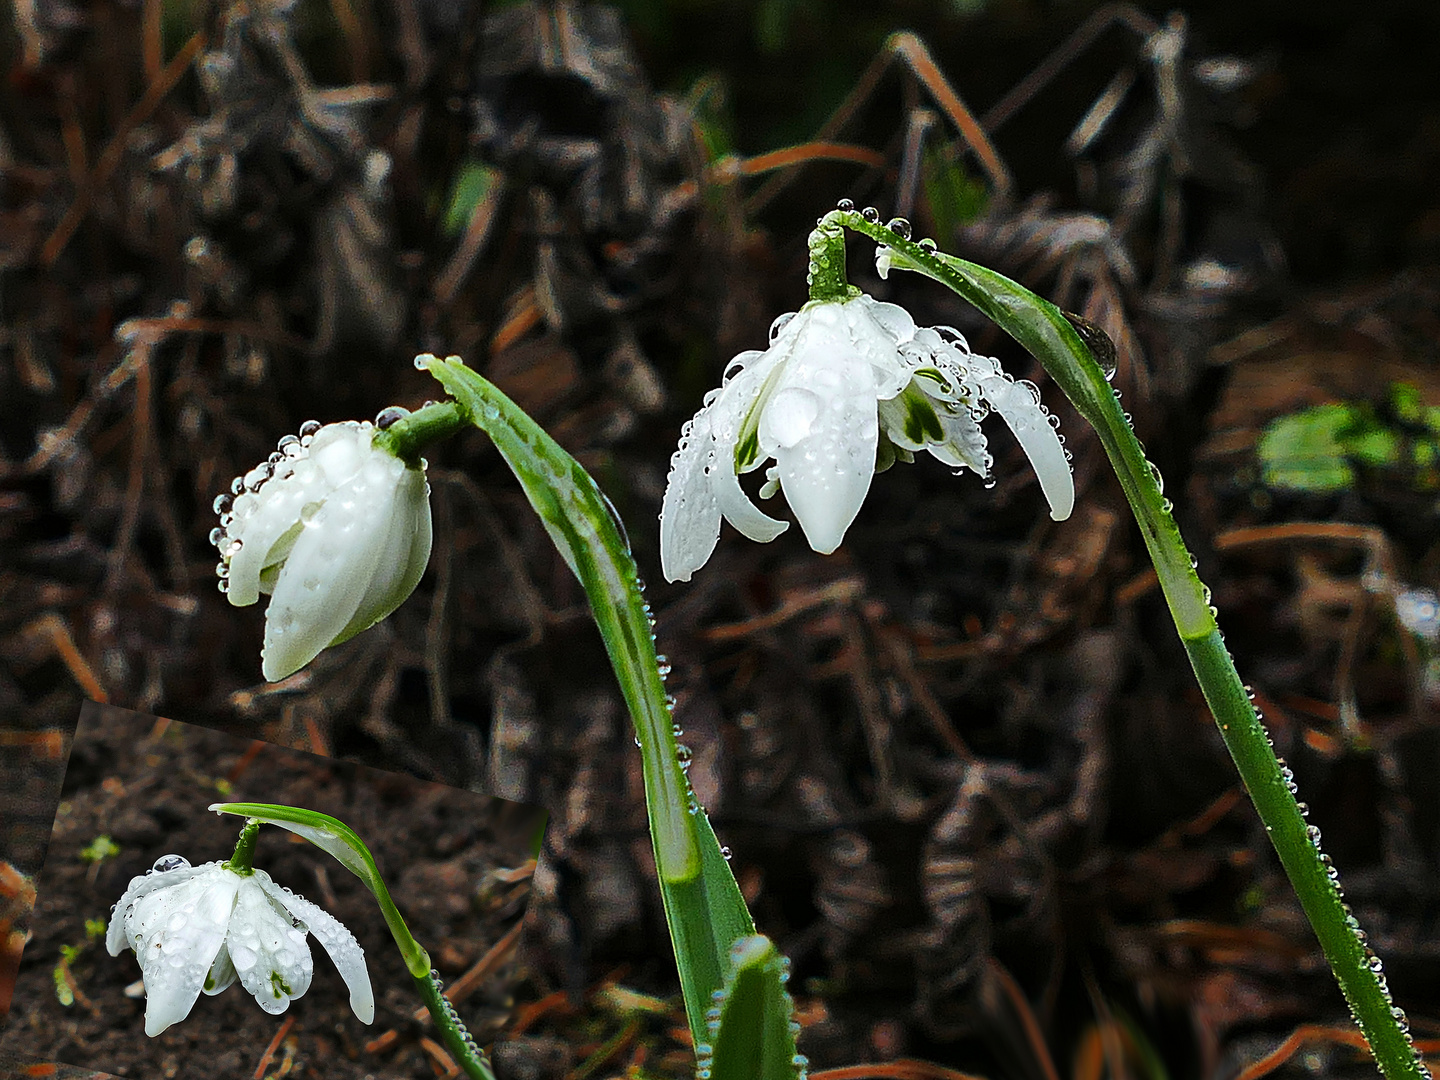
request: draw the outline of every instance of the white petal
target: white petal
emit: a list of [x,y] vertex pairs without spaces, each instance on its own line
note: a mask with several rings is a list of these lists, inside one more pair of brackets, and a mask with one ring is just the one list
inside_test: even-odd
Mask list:
[[[712,424],[713,458],[707,465],[709,480],[721,514],[738,530],[749,539],[760,542],[771,542],[789,527],[789,523],[769,517],[753,504],[740,485],[735,466],[735,448],[746,419],[755,408],[778,358],[761,357],[724,388],[714,406]],[[757,459],[752,467],[757,467],[764,459],[763,455]]]
[[169,889],[157,890],[136,903],[127,922],[127,934],[141,964],[146,992],[145,1032],[153,1038],[189,1014],[225,937],[241,878],[213,862],[210,873],[198,875]]
[[204,874],[210,874],[219,862],[162,872],[152,870],[143,875],[133,877],[119,901],[113,907],[107,929],[106,940],[107,950],[111,956],[117,956],[126,949],[132,947],[126,926],[129,917],[136,903],[141,899],[162,888],[169,888]]
[[374,1016],[374,999],[362,948],[351,932],[329,913],[297,894],[281,888],[257,870],[256,877],[267,896],[281,905],[315,937],[330,956],[350,991],[350,1005],[357,1017],[365,1024],[372,1024]]
[[993,459],[987,449],[987,440],[979,424],[975,421],[968,408],[963,405],[954,406],[952,411],[941,405],[936,410],[945,434],[943,442],[929,444],[926,449],[938,460],[954,467],[968,467],[983,477],[988,477]]
[[223,943],[202,985],[202,991],[208,996],[218,995],[234,983],[238,976],[225,945]]
[[782,489],[813,550],[828,554],[836,549],[863,502],[873,476],[878,435],[877,406],[873,369],[855,350],[839,305],[820,305],[808,310],[812,318],[761,418],[762,446],[773,445]]
[[718,540],[721,512],[706,469],[715,458],[712,434],[712,406],[705,406],[683,427],[678,448],[673,456],[660,516],[660,548],[662,571],[668,581],[686,581],[708,560]]
[[1052,519],[1059,521],[1066,520],[1073,509],[1074,491],[1070,465],[1057,433],[1049,421],[1049,415],[1038,402],[1038,393],[1031,384],[1016,382],[1002,374],[980,371],[977,378],[983,397],[1005,421],[1031,462],[1050,507]]
[[876,301],[864,293],[841,308],[849,322],[852,343],[857,351],[871,365],[875,382],[875,396],[882,400],[892,398],[906,387],[911,379],[910,367],[904,360],[900,347],[914,339],[916,327],[912,317],[900,306]]
[[384,554],[355,615],[330,644],[338,644],[369,628],[390,614],[415,590],[428,564],[432,543],[432,522],[425,473],[405,467],[394,490],[393,500],[389,508],[375,507],[376,512],[389,515],[389,534],[380,542]]
[[399,478],[382,458],[404,470],[402,462],[377,453],[368,464],[333,492],[306,524],[281,570],[267,614],[261,671],[268,681],[279,681],[306,665],[341,634],[358,612],[383,559],[393,556],[384,546],[390,532],[394,490]]
[[227,598],[232,605],[244,606],[254,603],[265,589],[261,579],[264,572],[284,559],[298,537],[302,518],[317,510],[326,497],[358,471],[369,452],[372,432],[353,422],[326,425],[316,433],[303,458],[279,462],[277,476],[264,484],[258,492],[242,494],[234,502],[234,519],[227,530],[231,541],[240,541],[240,549],[230,557]]
[[304,931],[294,925],[287,912],[270,902],[265,884],[273,884],[264,872],[256,870],[241,883],[225,944],[232,964],[242,985],[266,1012],[277,1015],[286,1011],[291,1000],[300,997],[308,990],[313,974],[313,963]]

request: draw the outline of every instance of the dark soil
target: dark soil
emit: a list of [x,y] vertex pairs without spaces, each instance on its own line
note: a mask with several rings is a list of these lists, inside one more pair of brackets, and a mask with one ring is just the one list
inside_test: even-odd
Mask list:
[[[524,914],[529,877],[503,873],[523,868],[535,852],[543,815],[530,807],[121,710],[89,706],[75,741],[5,1038],[7,1051],[131,1077],[250,1077],[273,1038],[292,1016],[271,1067],[296,1076],[323,1078],[412,1077],[429,1071],[418,1039],[430,1026],[411,1017],[420,1002],[373,898],[360,881],[329,856],[277,827],[263,828],[254,865],[321,905],[352,930],[364,949],[377,1006],[373,1025],[366,1027],[350,1012],[347,989],[317,941],[309,940],[316,970],[311,988],[280,1017],[268,1016],[238,984],[216,997],[201,995],[190,1015],[154,1039],[144,1036],[140,968],[129,950],[112,959],[101,937],[87,935],[87,921],[104,921],[129,880],[167,853],[182,853],[194,864],[229,857],[242,819],[206,812],[214,801],[265,801],[316,809],[345,821],[367,842],[407,923],[448,982],[470,967]],[[512,1012],[515,966],[502,964],[459,1009],[476,1037],[488,1043]],[[119,852],[96,862],[80,854],[100,837],[109,837]],[[391,1028],[400,1036],[382,1050],[367,1052],[364,1046]],[[57,977],[65,946],[83,948]],[[68,984],[70,1004],[59,1001],[56,977]]]

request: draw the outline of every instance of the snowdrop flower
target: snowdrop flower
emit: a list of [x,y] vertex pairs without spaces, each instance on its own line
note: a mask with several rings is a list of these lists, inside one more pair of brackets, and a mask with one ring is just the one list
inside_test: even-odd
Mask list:
[[235,481],[230,492],[214,502],[221,523],[209,537],[221,553],[220,586],[234,606],[254,604],[262,592],[269,595],[261,669],[266,680],[279,681],[303,667],[327,647],[344,642],[390,614],[416,588],[428,560],[433,533],[423,464],[415,469],[373,444],[374,434],[405,415],[404,409],[390,408],[378,415],[376,424],[349,421],[324,426],[309,420],[296,435],[286,435],[269,459]]
[[320,907],[279,886],[261,869],[241,874],[216,861],[194,868],[181,855],[166,855],[148,873],[134,878],[113,909],[105,941],[110,954],[117,957],[126,947],[134,950],[142,969],[146,992],[145,1032],[153,1038],[188,1015],[202,990],[208,995],[219,994],[238,979],[266,1012],[279,1015],[308,990],[314,970],[306,936],[312,932],[333,960],[349,990],[351,1007],[363,1024],[373,1022],[374,999],[361,946],[347,928]]
[[1032,463],[1056,521],[1068,517],[1074,501],[1068,454],[1033,384],[1012,380],[994,359],[973,354],[961,334],[948,327],[918,328],[905,309],[861,294],[846,301],[811,302],[797,314],[781,316],[771,327],[769,349],[741,353],[729,365],[721,388],[710,392],[698,414],[685,426],[672,462],[661,514],[661,565],[667,580],[688,580],[708,559],[716,544],[722,516],[752,540],[771,541],[788,527],[760,511],[743,492],[738,477],[774,459],[759,494],[765,499],[782,489],[812,549],[825,554],[835,551],[862,504],[873,475],[923,449],[946,464],[988,476],[993,461],[978,422],[993,410],[1006,422]]

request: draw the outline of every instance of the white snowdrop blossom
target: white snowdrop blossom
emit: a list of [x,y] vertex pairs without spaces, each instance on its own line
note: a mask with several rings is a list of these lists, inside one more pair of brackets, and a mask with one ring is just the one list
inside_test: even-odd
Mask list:
[[141,966],[146,994],[145,1031],[152,1038],[189,1015],[201,991],[214,996],[238,980],[267,1013],[280,1014],[309,988],[314,969],[306,934],[312,932],[334,962],[349,990],[352,1010],[365,1025],[374,1021],[374,999],[362,948],[349,930],[322,908],[276,884],[263,870],[238,873],[216,861],[193,868],[182,856],[170,855],[158,859],[153,870],[134,878],[113,909],[105,940],[111,956],[133,949]]
[[[322,426],[310,420],[297,435],[286,435],[269,459],[235,481],[230,492],[214,503],[221,523],[210,535],[223,559],[217,567],[221,589],[237,607],[255,603],[262,592],[270,595],[262,654],[262,673],[268,681],[279,681],[305,666],[327,647],[344,642],[390,614],[416,587],[428,561],[433,536],[424,464],[414,469],[373,443],[377,425],[350,421]],[[377,416],[381,429],[405,413],[396,407]]]
[[661,561],[667,580],[686,580],[707,561],[717,541],[722,516],[752,540],[774,540],[788,525],[761,512],[742,490],[738,477],[772,460],[759,495],[766,499],[781,489],[813,550],[833,553],[858,512],[875,473],[924,449],[946,464],[989,476],[992,459],[979,423],[992,410],[1004,420],[1031,461],[1056,521],[1069,517],[1074,501],[1068,455],[1035,386],[1004,374],[996,360],[972,353],[962,335],[948,327],[918,328],[905,309],[862,294],[845,301],[811,302],[797,314],[781,316],[771,327],[769,349],[745,352],[732,359],[720,388],[706,395],[703,407],[685,427],[672,462],[661,514]]

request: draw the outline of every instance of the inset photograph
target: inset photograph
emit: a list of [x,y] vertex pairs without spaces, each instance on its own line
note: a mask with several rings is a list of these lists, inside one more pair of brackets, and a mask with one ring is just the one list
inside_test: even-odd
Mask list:
[[[517,947],[546,817],[541,809],[200,727],[87,702],[82,709],[7,1021],[0,1035],[0,1061],[59,1064],[121,1076],[151,1078],[289,1076],[338,1080],[466,1074],[464,1056],[490,1044],[513,1014]],[[426,1000],[447,1018],[435,1024]]]

